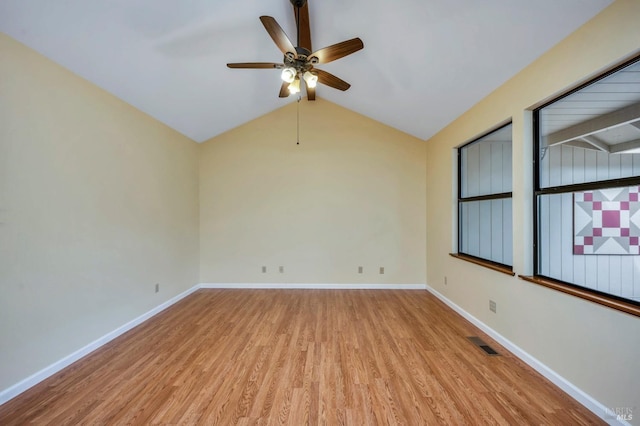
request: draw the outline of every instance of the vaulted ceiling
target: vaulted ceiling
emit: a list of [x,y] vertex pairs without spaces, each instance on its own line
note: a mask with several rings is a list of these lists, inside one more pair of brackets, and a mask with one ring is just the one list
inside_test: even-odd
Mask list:
[[[1,0],[0,5],[0,30],[196,141],[204,141],[296,100],[295,96],[277,98],[281,83],[278,70],[227,69],[227,62],[282,62],[282,55],[258,19],[261,15],[273,16],[295,44],[296,35],[293,8],[288,0],[56,0]],[[319,84],[317,91],[318,96],[422,139],[427,139],[607,6],[613,0],[407,0],[400,2],[376,0],[308,0],[312,41],[315,49],[355,37],[363,39],[365,49],[321,67],[352,84],[346,93]]]

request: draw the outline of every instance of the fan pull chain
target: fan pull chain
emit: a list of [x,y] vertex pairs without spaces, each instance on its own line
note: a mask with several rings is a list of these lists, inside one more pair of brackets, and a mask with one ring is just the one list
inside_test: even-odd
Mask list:
[[299,132],[300,126],[299,111],[299,107],[301,99],[301,97],[299,94],[297,101],[297,143],[295,144],[299,145]]

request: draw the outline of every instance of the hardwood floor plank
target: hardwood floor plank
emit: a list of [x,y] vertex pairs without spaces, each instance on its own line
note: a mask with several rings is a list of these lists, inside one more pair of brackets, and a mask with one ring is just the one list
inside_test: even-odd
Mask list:
[[[602,421],[427,292],[399,290],[200,290],[0,407],[0,425],[44,424],[222,424],[252,425],[491,424],[604,424]],[[490,358],[468,340],[467,336],[479,336],[502,355]]]

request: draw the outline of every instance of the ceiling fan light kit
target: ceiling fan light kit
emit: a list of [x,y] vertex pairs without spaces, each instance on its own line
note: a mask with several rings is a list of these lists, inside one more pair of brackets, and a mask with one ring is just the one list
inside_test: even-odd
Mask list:
[[310,71],[304,71],[306,72],[302,75],[308,87],[313,88],[315,88],[317,84],[318,80],[318,76]]
[[295,69],[291,67],[288,67],[284,68],[281,74],[281,79],[287,83],[291,83],[295,80],[297,73]]
[[296,79],[292,81],[288,87],[289,93],[292,94],[296,94],[300,92],[300,81],[297,77]]
[[296,19],[297,37],[297,47],[293,44],[274,18],[269,16],[261,16],[260,20],[268,33],[283,54],[283,63],[260,62],[242,63],[227,63],[228,68],[269,69],[282,69],[281,76],[283,83],[278,97],[285,97],[301,92],[301,81],[304,81],[307,94],[307,100],[311,101],[315,100],[315,90],[317,82],[342,91],[348,90],[350,84],[331,74],[315,67],[315,65],[327,63],[344,57],[362,49],[364,45],[360,38],[354,38],[321,49],[314,52],[311,45],[308,4],[307,0],[289,0],[293,6]]

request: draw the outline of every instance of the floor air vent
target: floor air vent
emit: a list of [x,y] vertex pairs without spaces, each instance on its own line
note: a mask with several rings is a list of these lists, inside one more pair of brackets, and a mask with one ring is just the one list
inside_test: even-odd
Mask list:
[[488,355],[494,356],[498,356],[500,354],[487,344],[480,338],[476,336],[471,336],[467,338],[473,343],[473,344],[477,346],[481,349]]

